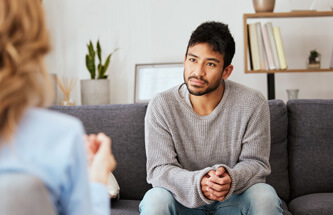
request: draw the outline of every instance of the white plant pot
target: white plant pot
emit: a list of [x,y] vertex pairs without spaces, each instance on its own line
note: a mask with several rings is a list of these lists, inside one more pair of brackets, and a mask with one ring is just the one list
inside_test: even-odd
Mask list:
[[81,101],[82,105],[95,105],[106,104],[110,104],[110,83],[109,79],[101,79],[93,80],[89,79],[91,80],[81,80]]

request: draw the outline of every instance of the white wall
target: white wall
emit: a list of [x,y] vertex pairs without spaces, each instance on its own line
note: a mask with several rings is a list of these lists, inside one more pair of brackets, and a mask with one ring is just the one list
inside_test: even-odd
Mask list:
[[[50,73],[55,73],[59,76],[77,77],[81,80],[90,77],[85,65],[86,44],[90,40],[95,41],[100,38],[104,56],[117,48],[121,49],[112,57],[109,69],[109,76],[111,84],[111,103],[134,103],[134,82],[135,64],[148,63],[179,62],[183,60],[187,43],[191,33],[198,25],[205,21],[212,20],[228,23],[236,42],[236,52],[233,62],[235,69],[230,79],[259,90],[267,97],[267,91],[266,74],[244,74],[243,27],[243,13],[253,13],[254,11],[251,0],[235,0],[231,1],[221,0],[118,0],[43,0],[53,46],[53,50],[48,56],[46,62]],[[290,68],[305,68],[305,60],[310,50],[316,48],[322,55],[322,67],[328,67],[333,46],[333,17],[328,18],[284,19],[274,19],[272,24],[280,26],[286,54],[287,63]],[[321,72],[319,73],[289,73],[285,74],[277,73],[275,77],[276,95],[277,99],[287,100],[286,89],[295,88],[300,89],[299,98],[328,98],[333,99],[333,72]],[[311,6],[312,0],[276,0],[275,12],[289,12],[292,8],[301,9]],[[313,8],[319,10],[329,10],[329,0],[319,0]],[[79,84],[78,82],[73,91],[72,96],[76,103],[81,104]],[[58,90],[58,102],[63,95]]]

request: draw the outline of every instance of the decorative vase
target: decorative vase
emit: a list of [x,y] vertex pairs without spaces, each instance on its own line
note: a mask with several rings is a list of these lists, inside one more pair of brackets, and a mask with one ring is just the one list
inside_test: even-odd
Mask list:
[[64,98],[64,100],[60,102],[60,105],[65,106],[74,106],[75,105],[74,100],[69,96],[71,95],[65,95]]
[[95,105],[106,104],[110,104],[110,84],[109,79],[97,79],[95,80],[81,80],[81,101],[82,105]]
[[287,90],[288,100],[298,99],[298,97],[299,89],[287,89],[286,92]]
[[253,5],[256,13],[267,12],[273,12],[275,4],[275,0],[253,0]]

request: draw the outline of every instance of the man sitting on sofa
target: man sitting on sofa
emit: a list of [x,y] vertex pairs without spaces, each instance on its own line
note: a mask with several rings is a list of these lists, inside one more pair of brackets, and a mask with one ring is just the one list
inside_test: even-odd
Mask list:
[[274,189],[269,185],[264,183],[266,176],[270,174],[269,156],[270,152],[270,132],[269,109],[267,101],[262,94],[257,91],[228,80],[233,70],[231,63],[235,50],[235,43],[227,25],[217,22],[207,22],[202,24],[193,32],[189,41],[184,61],[184,79],[185,83],[157,95],[149,104],[145,120],[145,134],[147,161],[147,181],[154,187],[146,193],[140,204],[140,211],[142,215],[155,214],[204,214],[208,213],[221,214],[233,214],[269,215],[282,214],[281,202]]

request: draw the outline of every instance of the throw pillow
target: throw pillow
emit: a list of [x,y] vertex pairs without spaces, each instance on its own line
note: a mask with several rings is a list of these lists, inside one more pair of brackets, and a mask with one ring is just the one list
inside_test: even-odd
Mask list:
[[108,181],[107,188],[111,198],[114,199],[118,199],[120,198],[119,194],[120,188],[113,174],[111,172],[108,179]]

